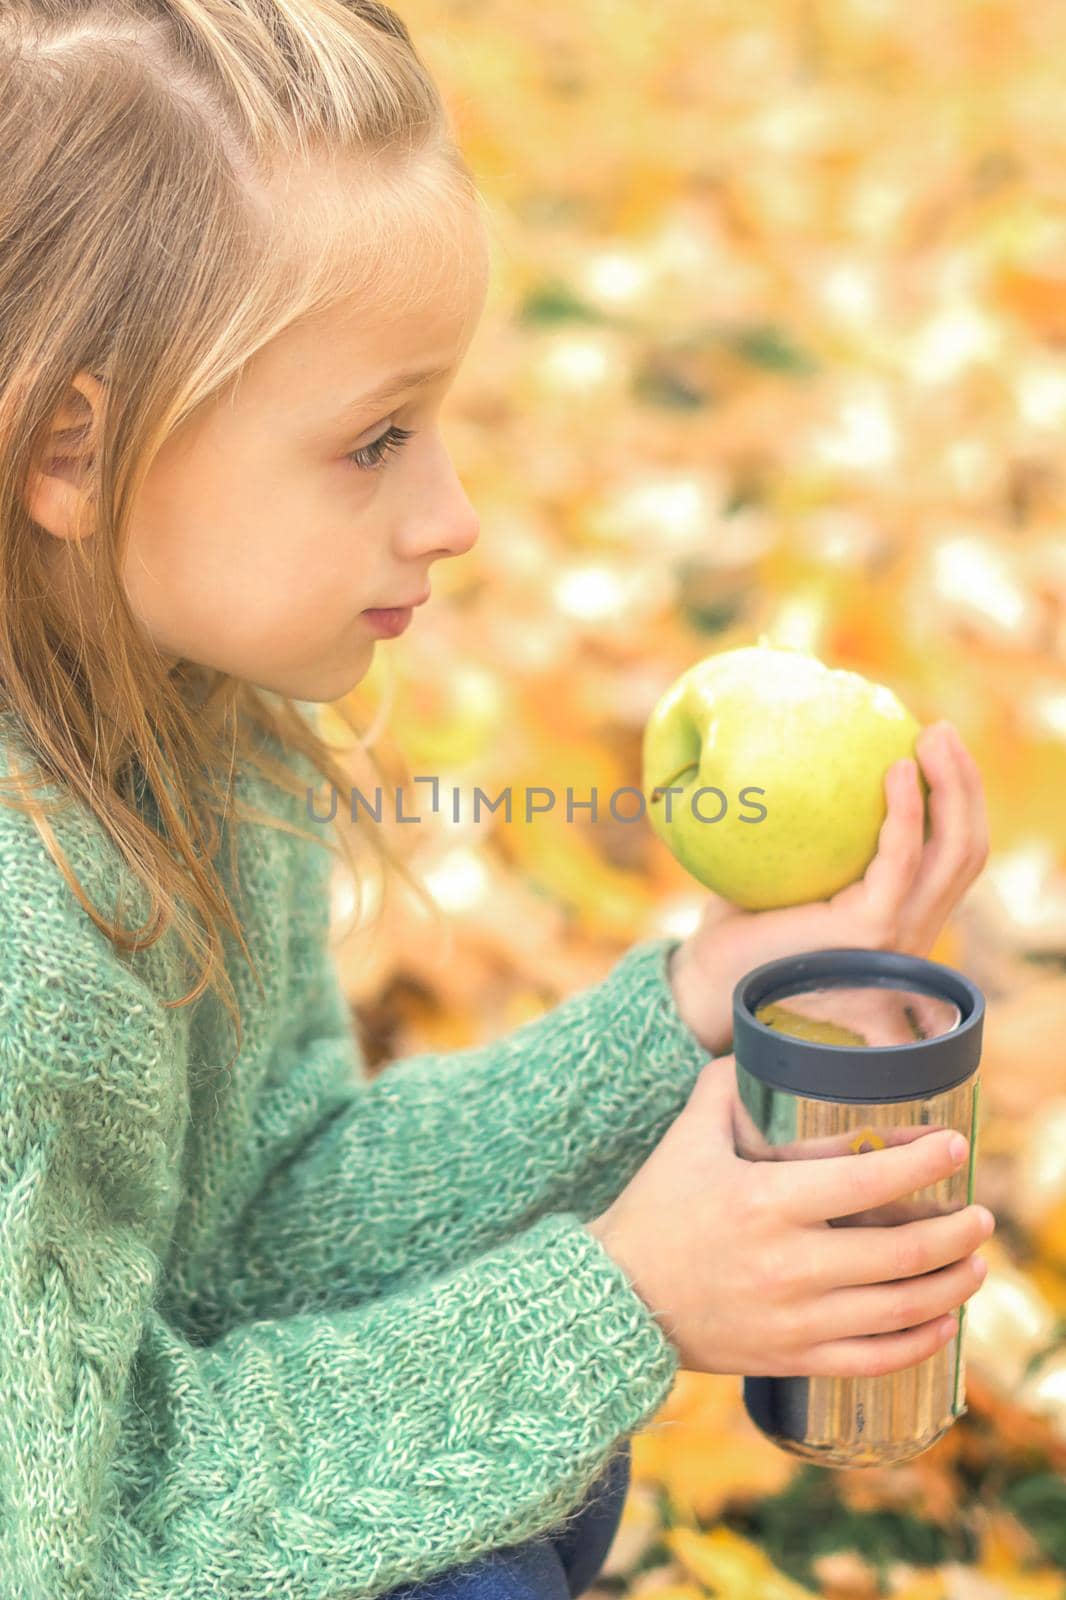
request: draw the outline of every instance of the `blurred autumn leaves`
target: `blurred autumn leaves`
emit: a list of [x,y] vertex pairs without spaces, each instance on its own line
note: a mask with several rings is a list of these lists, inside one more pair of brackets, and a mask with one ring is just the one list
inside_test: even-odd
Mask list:
[[[434,600],[402,640],[378,645],[373,671],[354,694],[377,757],[420,824],[381,824],[441,910],[435,920],[391,880],[371,926],[347,938],[338,956],[372,1061],[493,1038],[593,980],[635,939],[692,927],[702,898],[645,823],[564,806],[638,783],[642,724],[663,688],[700,654],[767,636],[890,683],[922,720],[953,719],[983,769],[992,829],[992,859],[932,953],[972,975],[988,996],[976,1196],[997,1213],[988,1277],[967,1310],[969,1411],[933,1449],[898,1468],[844,1472],[812,1469],[769,1445],[745,1417],[738,1378],[682,1374],[662,1414],[634,1440],[634,1487],[598,1594],[657,1594],[660,1600],[890,1593],[905,1600],[1066,1600],[1066,545],[1066,191],[1066,9],[1051,0],[956,0],[915,8],[874,0],[622,0],[518,5],[516,0],[403,0],[399,8],[443,90],[490,209],[495,266],[487,313],[444,415],[446,440],[483,523],[476,549],[434,569]],[[490,795],[547,785],[558,798],[547,815],[470,814],[477,785]],[[440,780],[437,815],[417,774]],[[353,783],[377,781],[353,750]]]

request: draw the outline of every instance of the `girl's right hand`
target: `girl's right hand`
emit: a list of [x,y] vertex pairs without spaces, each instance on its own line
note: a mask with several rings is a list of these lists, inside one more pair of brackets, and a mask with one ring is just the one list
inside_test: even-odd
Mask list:
[[995,1218],[981,1205],[885,1226],[833,1226],[829,1220],[869,1212],[949,1176],[968,1158],[968,1143],[960,1160],[950,1155],[951,1131],[930,1131],[880,1149],[808,1159],[748,1160],[736,1152],[734,1117],[743,1110],[737,1092],[734,1055],[715,1058],[703,1068],[686,1105],[655,1149],[613,1203],[587,1226],[628,1277],[679,1353],[681,1367],[696,1372],[781,1376],[872,1376],[919,1364],[955,1336],[958,1318],[949,1315],[977,1290],[986,1265],[974,1252],[995,1228]]

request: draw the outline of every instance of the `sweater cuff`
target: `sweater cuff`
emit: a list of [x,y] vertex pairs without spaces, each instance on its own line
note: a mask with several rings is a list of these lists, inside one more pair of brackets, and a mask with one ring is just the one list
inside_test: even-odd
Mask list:
[[[564,1359],[568,1356],[578,1368],[597,1361],[604,1350],[610,1351],[620,1379],[617,1392],[631,1412],[618,1431],[635,1427],[666,1399],[679,1367],[679,1354],[655,1311],[648,1306],[623,1268],[576,1212],[553,1212],[539,1219],[521,1236],[525,1245],[536,1247],[544,1276],[523,1309],[515,1335],[515,1344],[550,1342]],[[519,1299],[523,1283],[528,1283],[528,1261],[516,1262],[515,1288]]]
[[551,1531],[584,1498],[620,1438],[649,1424],[669,1396],[680,1362],[676,1350],[619,1265],[572,1211],[542,1216],[520,1234],[443,1274],[346,1312],[241,1325],[202,1355],[215,1389],[226,1388],[227,1418],[238,1431],[247,1426],[248,1404],[232,1374],[246,1370],[262,1388],[263,1369],[283,1375],[268,1397],[286,1441],[276,1497],[289,1514],[277,1519],[280,1565],[307,1559],[309,1538],[324,1530],[316,1555],[335,1555],[342,1542],[354,1552],[346,1574],[361,1593],[375,1593]]
[[[680,1365],[679,1352],[620,1265],[574,1212],[550,1212],[513,1237],[456,1268],[358,1308],[312,1319],[302,1316],[272,1322],[269,1332],[296,1357],[313,1329],[320,1356],[333,1355],[331,1381],[339,1394],[350,1383],[365,1409],[359,1420],[365,1434],[395,1437],[390,1451],[406,1496],[440,1488],[447,1454],[482,1449],[489,1435],[501,1449],[469,1463],[471,1497],[497,1501],[490,1514],[499,1544],[529,1533],[529,1514],[539,1502],[547,1523],[565,1513],[582,1484],[594,1476],[619,1438],[646,1426],[668,1398]],[[308,1454],[328,1448],[354,1465],[360,1458],[342,1411],[336,1415],[344,1440],[322,1437],[322,1393],[313,1383],[293,1390],[292,1437],[306,1439]],[[212,1348],[221,1359],[233,1341],[258,1336],[259,1323],[233,1330]]]
[[600,991],[604,1004],[605,1019],[624,1014],[639,1018],[642,1026],[635,1042],[645,1056],[653,1057],[657,1075],[689,1088],[693,1085],[699,1069],[713,1058],[713,1053],[705,1047],[683,1018],[677,1006],[668,972],[670,957],[683,941],[675,935],[647,938],[630,947],[601,981]]

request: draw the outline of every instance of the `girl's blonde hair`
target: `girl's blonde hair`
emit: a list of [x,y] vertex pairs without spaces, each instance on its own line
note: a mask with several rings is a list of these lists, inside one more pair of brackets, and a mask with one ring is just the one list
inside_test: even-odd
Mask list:
[[[448,236],[466,204],[481,207],[473,177],[450,134],[445,107],[398,14],[376,0],[3,0],[0,26],[0,706],[15,717],[43,778],[89,807],[150,893],[151,914],[132,930],[94,909],[46,826],[41,833],[79,902],[120,951],[145,948],[173,924],[200,975],[178,1006],[215,987],[243,1036],[239,1007],[223,961],[222,927],[231,930],[254,973],[256,969],[215,863],[235,762],[242,760],[293,795],[309,793],[307,783],[267,743],[304,756],[320,779],[346,792],[351,774],[294,701],[186,660],[169,670],[129,609],[120,578],[133,498],[162,445],[199,405],[232,397],[248,358],[287,327],[341,300],[405,307],[413,252],[452,266]],[[42,560],[42,532],[29,515],[23,489],[49,449],[52,421],[81,370],[100,381],[106,399],[87,492],[93,538],[62,541],[82,564],[94,619],[107,618],[102,641],[53,599]],[[130,784],[135,760],[150,785],[168,840],[142,819]],[[353,838],[338,827],[342,855],[358,883]],[[373,849],[408,876],[372,827]],[[359,738],[353,710],[342,701],[333,709]],[[37,798],[3,803],[44,814]],[[84,448],[84,430],[70,429],[72,450]]]

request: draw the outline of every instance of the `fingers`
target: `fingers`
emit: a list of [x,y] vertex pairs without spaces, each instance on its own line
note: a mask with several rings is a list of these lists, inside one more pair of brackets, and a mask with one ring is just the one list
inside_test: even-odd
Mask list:
[[[832,1271],[839,1285],[841,1270],[865,1287],[834,1287],[812,1299],[808,1322],[798,1330],[813,1346],[803,1357],[802,1370],[812,1375],[872,1375],[914,1365],[953,1338],[957,1328],[956,1312],[984,1281],[987,1263],[974,1252],[995,1228],[995,1217],[982,1206],[972,1205],[950,1214],[888,1229],[863,1229],[867,1250],[843,1257]],[[885,1279],[871,1283],[871,1273],[884,1270]],[[841,1232],[835,1233],[834,1248],[845,1244]]]
[[907,1279],[931,1272],[965,1258],[978,1248],[995,1230],[995,1217],[984,1207],[973,1203],[955,1211],[889,1226],[872,1226],[813,1229],[807,1236],[811,1248],[804,1253],[803,1276],[814,1289],[828,1290]]
[[[964,1136],[953,1131],[939,1129],[907,1142],[852,1155],[828,1157],[814,1161],[768,1162],[757,1164],[761,1183],[781,1213],[795,1222],[816,1222],[846,1216],[878,1206],[949,1177],[968,1157],[969,1145]],[[958,1137],[963,1149],[958,1160],[951,1154],[950,1145]]]
[[963,776],[958,743],[948,724],[939,724],[923,730],[918,742],[918,755],[930,786],[929,807],[932,826],[931,838],[925,848],[923,864],[923,893],[934,905],[961,874],[971,852],[970,824],[971,794]]
[[982,870],[989,852],[988,822],[980,770],[953,727],[946,723],[924,728],[916,749],[930,788],[931,835],[923,850],[921,866],[906,906],[906,916],[918,944],[931,942],[959,899]]
[[953,725],[947,724],[968,798],[970,824],[969,829],[971,841],[973,876],[978,876],[988,857],[990,849],[990,837],[986,803],[980,768]]
[[[929,1135],[929,1125],[891,1125],[870,1123],[864,1128],[847,1128],[832,1133],[809,1136],[778,1145],[769,1144],[740,1101],[735,1105],[736,1149],[738,1155],[750,1161],[775,1160],[781,1162],[823,1160],[828,1157],[863,1153],[864,1145],[867,1150],[906,1143]],[[896,1224],[913,1220],[915,1202],[903,1197],[847,1216],[845,1225],[872,1224]]]
[[914,761],[895,762],[886,775],[885,786],[888,809],[879,835],[877,851],[859,884],[847,886],[829,904],[854,900],[856,889],[861,889],[864,913],[871,926],[884,931],[889,947],[922,955],[930,948],[956,904],[981,871],[989,854],[989,828],[980,770],[951,723],[944,721],[924,727],[915,749],[928,785],[929,837],[925,838],[925,805]]
[[804,1355],[801,1372],[814,1376],[865,1377],[882,1375],[919,1364],[955,1338],[958,1327],[957,1314],[949,1317],[937,1317],[905,1331],[830,1341],[818,1345]]
[[876,924],[890,928],[895,926],[901,907],[911,891],[923,861],[924,802],[914,761],[907,759],[894,764],[887,773],[885,782],[887,813],[879,834],[877,851],[861,881],[869,910]]
[[[810,1160],[860,1153],[864,1134],[871,1147],[879,1141],[882,1146],[908,1143],[915,1139],[928,1136],[930,1129],[928,1124],[894,1124],[870,1122],[865,1129],[848,1128],[825,1134],[812,1135],[777,1145],[773,1150],[774,1158],[781,1160]],[[876,1133],[876,1140],[870,1137]]]
[[728,1146],[728,1153],[736,1153],[736,1130],[734,1122],[734,1110],[738,1097],[735,1054],[714,1058],[702,1067],[686,1103],[685,1114],[699,1118],[701,1138],[716,1137],[717,1143]]
[[986,1275],[987,1265],[979,1255],[972,1255],[924,1275],[886,1283],[841,1289],[828,1292],[810,1305],[808,1323],[802,1330],[811,1343],[823,1342],[828,1337],[841,1338],[897,1332],[953,1311],[975,1292]]

